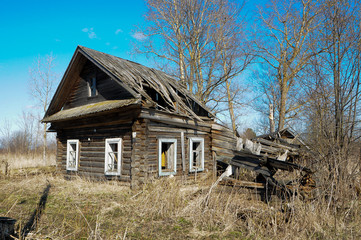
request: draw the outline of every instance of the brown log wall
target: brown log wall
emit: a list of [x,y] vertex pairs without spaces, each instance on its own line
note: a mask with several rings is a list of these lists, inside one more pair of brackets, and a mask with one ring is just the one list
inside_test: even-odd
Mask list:
[[236,150],[237,144],[237,138],[231,130],[225,127],[218,124],[213,124],[212,127],[212,149],[215,153],[215,157],[217,161],[219,160],[221,161],[225,159],[231,159],[235,156],[234,155],[233,151]]
[[[116,125],[92,128],[80,128],[68,130],[63,130],[56,135],[58,140],[57,157],[57,166],[59,170],[63,171],[64,174],[71,175],[77,174],[80,175],[97,178],[115,178],[124,181],[130,181],[131,157],[132,151],[131,128],[131,123],[126,124],[120,124]],[[121,171],[121,176],[113,176],[109,177],[104,175],[105,153],[105,140],[108,138],[122,138],[123,144],[122,148]],[[79,139],[79,154],[78,171],[66,171],[67,139]]]

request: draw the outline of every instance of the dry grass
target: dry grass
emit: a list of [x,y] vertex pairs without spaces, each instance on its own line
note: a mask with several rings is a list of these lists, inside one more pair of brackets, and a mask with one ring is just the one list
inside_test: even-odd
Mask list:
[[361,237],[361,229],[360,198],[349,199],[347,204],[343,204],[343,209],[329,208],[327,199],[320,197],[311,202],[303,202],[296,198],[292,199],[288,204],[275,200],[268,204],[258,200],[258,196],[254,194],[249,190],[218,186],[208,197],[208,191],[212,181],[205,176],[194,182],[184,182],[174,179],[164,178],[151,182],[136,190],[132,190],[116,182],[93,182],[83,178],[79,178],[71,181],[64,180],[62,176],[56,176],[47,169],[43,173],[26,177],[24,175],[15,179],[5,179],[0,181],[0,215],[17,219],[17,228],[21,229],[37,207],[42,193],[49,182],[51,186],[46,205],[36,228],[27,236],[36,239],[194,239],[357,239]]
[[13,170],[29,168],[35,168],[49,166],[55,166],[56,162],[56,157],[54,153],[50,154],[49,153],[46,157],[45,163],[42,154],[18,154],[8,153],[10,154],[3,153],[5,154],[0,154],[0,173],[5,174],[6,171],[8,173],[6,174],[11,174],[12,169]]

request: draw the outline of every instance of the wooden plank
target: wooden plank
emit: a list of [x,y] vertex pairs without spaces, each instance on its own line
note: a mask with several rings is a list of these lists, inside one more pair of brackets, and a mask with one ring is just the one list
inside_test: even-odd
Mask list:
[[229,177],[224,177],[222,181],[219,184],[223,185],[239,187],[252,188],[262,189],[266,186],[262,183],[259,183],[247,181],[237,180],[233,178]]

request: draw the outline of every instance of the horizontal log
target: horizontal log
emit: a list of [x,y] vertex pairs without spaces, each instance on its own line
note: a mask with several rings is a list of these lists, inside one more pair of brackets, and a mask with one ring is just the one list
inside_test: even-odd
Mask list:
[[89,172],[100,173],[104,173],[104,166],[102,167],[91,167],[79,166],[78,169],[79,172]]
[[79,164],[82,167],[91,167],[102,168],[104,169],[105,162],[103,161],[104,162],[92,161],[80,161]]
[[184,132],[186,134],[193,134],[204,135],[209,134],[209,132],[205,132],[194,130],[181,128],[167,127],[161,127],[149,126],[148,129],[151,132],[164,132],[175,133],[179,133]]
[[220,183],[221,185],[225,185],[229,186],[229,185],[237,187],[254,188],[261,189],[265,187],[266,186],[262,183],[259,183],[247,181],[243,181],[228,177],[224,177],[222,181]]

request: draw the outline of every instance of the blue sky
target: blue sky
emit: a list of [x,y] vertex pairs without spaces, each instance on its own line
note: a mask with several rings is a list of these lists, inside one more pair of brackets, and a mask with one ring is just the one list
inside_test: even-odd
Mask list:
[[[34,108],[35,102],[31,97],[29,91],[29,71],[37,57],[52,53],[55,58],[55,71],[59,76],[59,81],[69,63],[77,45],[81,45],[126,59],[132,60],[151,67],[151,63],[143,56],[132,55],[132,44],[141,40],[142,36],[136,29],[146,24],[143,16],[146,12],[145,0],[91,1],[70,1],[66,0],[56,1],[33,0],[29,1],[1,0],[0,17],[0,100],[0,129],[6,120],[10,120],[13,126],[12,130],[17,129],[17,120],[23,111],[37,111]],[[248,7],[255,7],[253,1]],[[252,11],[248,8],[248,14]]]
[[15,122],[17,117],[24,111],[31,109],[34,103],[30,96],[28,88],[29,76],[29,71],[36,57],[52,53],[55,57],[56,66],[55,70],[61,78],[78,44],[127,59],[146,64],[145,58],[131,56],[132,44],[142,35],[136,34],[136,26],[144,24],[143,14],[147,11],[143,0],[93,1],[41,1],[37,0],[29,1],[1,0],[0,17],[0,84],[0,127],[5,118]]

